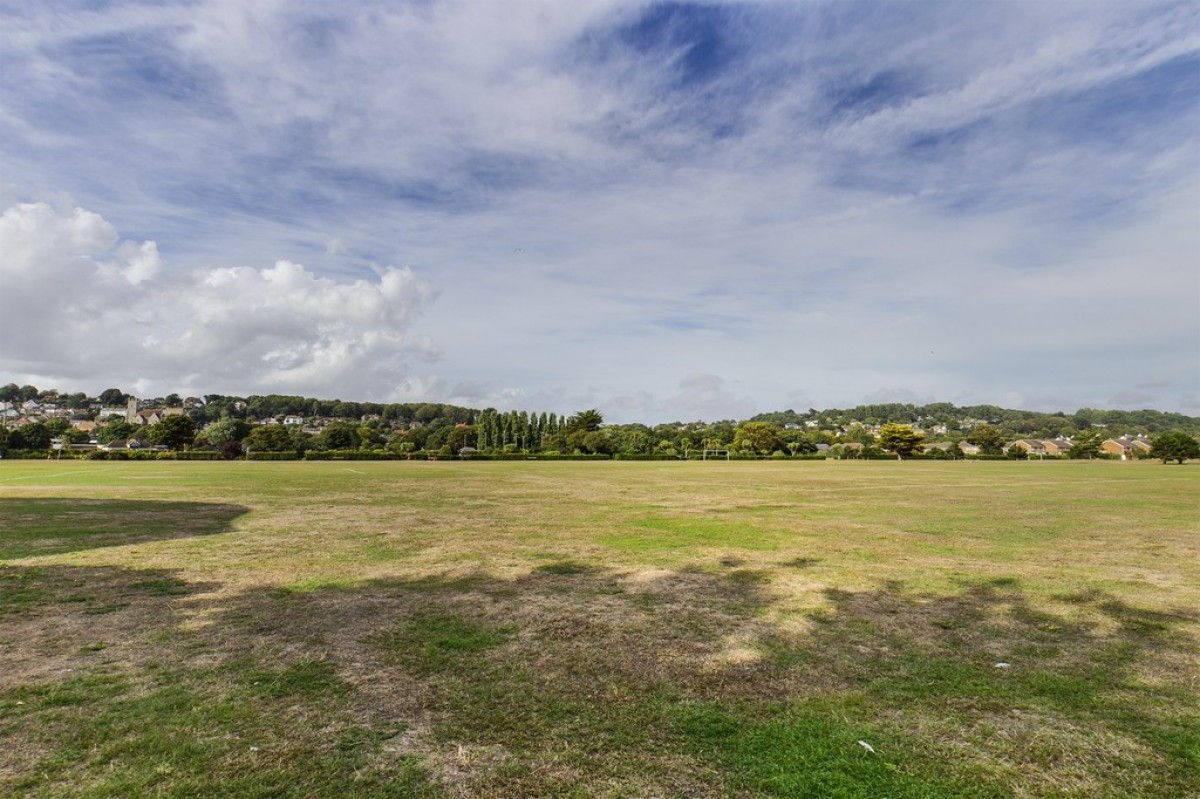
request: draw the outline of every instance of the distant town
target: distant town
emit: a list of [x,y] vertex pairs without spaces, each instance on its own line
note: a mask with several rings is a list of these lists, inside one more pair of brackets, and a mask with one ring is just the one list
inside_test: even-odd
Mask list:
[[435,403],[380,403],[327,400],[288,395],[135,397],[114,387],[94,396],[9,384],[0,388],[0,454],[10,457],[167,458],[207,459],[362,458],[617,458],[621,459],[788,458],[1107,458],[1125,460],[1162,456],[1155,443],[1165,437],[1189,452],[1200,430],[1200,418],[1153,410],[1079,410],[1069,414],[1006,409],[989,405],[959,407],[949,403],[860,405],[853,408],[764,413],[747,420],[677,421],[655,424],[605,424],[601,411],[590,409],[571,414],[471,408]]

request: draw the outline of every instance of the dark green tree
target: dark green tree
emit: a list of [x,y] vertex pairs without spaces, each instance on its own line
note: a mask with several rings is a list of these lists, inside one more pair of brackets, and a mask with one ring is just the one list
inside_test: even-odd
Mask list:
[[179,450],[190,448],[194,442],[196,431],[195,423],[189,416],[181,414],[167,416],[149,428],[148,433],[151,442],[164,446],[171,450]]
[[599,410],[594,409],[590,409],[579,412],[568,419],[565,427],[568,432],[575,432],[579,431],[588,432],[599,430],[603,422],[603,417]]
[[338,421],[328,424],[313,441],[319,448],[329,450],[348,450],[357,449],[360,443],[357,426],[351,423]]
[[972,429],[966,440],[970,443],[980,447],[981,454],[994,455],[1002,454],[1005,437],[1003,433],[999,428],[987,423],[981,423]]
[[116,406],[124,404],[127,399],[127,395],[119,389],[113,388],[109,388],[100,393],[98,399],[104,406]]
[[71,427],[70,423],[67,419],[56,418],[44,421],[43,423],[52,437],[59,437],[63,435],[65,431]]
[[22,426],[14,432],[20,437],[20,445],[13,444],[12,449],[42,450],[50,447],[52,435],[44,422],[32,422]]
[[139,429],[139,428],[118,418],[111,420],[97,430],[97,440],[101,443],[108,443],[115,440],[131,438]]
[[1152,439],[1152,448],[1150,453],[1152,457],[1161,458],[1164,464],[1174,459],[1181,466],[1188,458],[1200,458],[1200,442],[1181,431],[1169,431],[1159,435]]
[[1103,440],[1103,435],[1100,431],[1092,429],[1077,435],[1073,441],[1068,453],[1070,459],[1087,459],[1096,457],[1099,453],[1099,447]]
[[284,452],[293,450],[292,441],[286,426],[275,424],[255,426],[243,442],[245,447],[252,452]]

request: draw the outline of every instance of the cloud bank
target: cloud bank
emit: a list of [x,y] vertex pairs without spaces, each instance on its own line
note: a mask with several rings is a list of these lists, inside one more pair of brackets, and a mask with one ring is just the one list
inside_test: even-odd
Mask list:
[[382,268],[375,280],[338,281],[317,275],[300,265],[282,260],[269,267],[219,267],[166,275],[155,242],[118,241],[117,231],[99,215],[77,207],[64,214],[44,202],[12,206],[0,216],[0,330],[6,368],[45,385],[116,384],[150,390],[167,384],[181,390],[298,393],[320,392],[338,384],[349,396],[388,393],[404,383],[412,358],[432,356],[428,343],[408,335],[410,324],[437,295],[437,290],[405,268]]

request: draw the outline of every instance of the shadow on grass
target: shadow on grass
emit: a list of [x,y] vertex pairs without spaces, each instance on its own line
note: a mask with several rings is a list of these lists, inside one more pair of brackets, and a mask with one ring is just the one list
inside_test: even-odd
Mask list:
[[[138,589],[173,577],[134,570],[40,570],[38,612],[27,614],[22,634],[72,655],[72,677],[0,692],[0,749],[30,736],[41,750],[11,770],[10,788],[33,792],[66,781],[99,795],[120,791],[218,795],[547,795],[974,796],[1181,796],[1200,790],[1200,737],[1186,669],[1195,665],[1194,613],[1149,611],[1099,592],[1058,597],[1055,605],[1032,602],[1015,579],[973,584],[952,595],[917,595],[894,583],[866,592],[828,591],[828,606],[791,631],[772,620],[769,574],[662,572],[646,577],[564,560],[511,580],[487,576],[374,581],[348,588],[254,590],[223,597],[183,583],[177,596]],[[85,580],[92,571],[114,596],[144,593],[136,602],[78,624],[87,606],[73,602],[63,586]],[[121,652],[107,667],[85,644],[93,639]],[[171,762],[174,772],[154,776],[157,762]],[[269,740],[269,761],[250,750]],[[180,625],[182,617],[205,619],[202,625]]]
[[101,547],[118,546],[159,540],[216,534],[232,530],[234,520],[249,511],[247,507],[231,504],[151,500],[118,500],[39,498],[0,499],[0,560],[64,553]]

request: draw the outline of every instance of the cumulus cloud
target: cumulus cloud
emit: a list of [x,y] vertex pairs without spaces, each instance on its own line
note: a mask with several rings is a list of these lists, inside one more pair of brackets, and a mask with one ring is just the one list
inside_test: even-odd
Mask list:
[[437,296],[438,291],[407,268],[386,267],[370,279],[342,280],[319,276],[298,264],[282,260],[269,267],[217,267],[163,276],[156,242],[119,242],[116,230],[99,215],[77,207],[64,213],[43,202],[10,206],[0,218],[0,285],[0,370],[77,384],[95,381],[155,386],[161,392],[173,391],[185,381],[215,390],[303,392],[362,396],[385,393],[408,377],[410,359],[431,354],[430,342],[409,333],[413,321]]
[[[879,394],[997,403],[1003,396],[1050,408],[1145,396],[1164,408],[1200,412],[1196,313],[1198,71],[1200,7],[1175,0],[1120,3],[1016,1],[963,7],[951,0],[907,4],[514,0],[491,8],[461,0],[411,5],[366,0],[343,6],[198,0],[194,2],[13,6],[5,19],[6,86],[0,97],[0,173],[0,198],[69,193],[96,213],[34,206],[5,215],[4,369],[13,374],[101,375],[134,357],[136,378],[171,375],[178,351],[198,367],[178,377],[206,390],[321,389],[347,396],[570,410],[599,405],[613,419],[732,415],[802,404],[847,405]],[[373,264],[413,264],[446,292],[441,302],[412,273]],[[1149,381],[1156,387],[1132,395],[1123,388]]]

